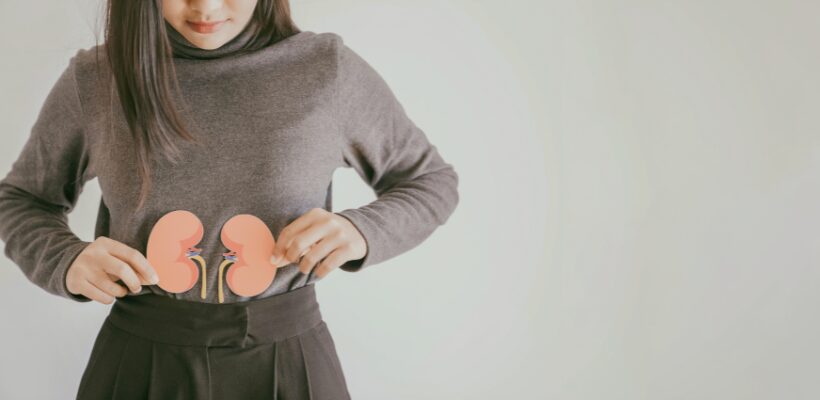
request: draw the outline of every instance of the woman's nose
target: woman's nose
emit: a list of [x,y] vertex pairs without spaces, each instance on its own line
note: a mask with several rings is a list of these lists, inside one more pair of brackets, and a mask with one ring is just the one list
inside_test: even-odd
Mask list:
[[203,19],[208,18],[215,18],[214,16],[210,15],[217,11],[223,7],[224,0],[189,0],[189,8],[196,11],[201,14]]

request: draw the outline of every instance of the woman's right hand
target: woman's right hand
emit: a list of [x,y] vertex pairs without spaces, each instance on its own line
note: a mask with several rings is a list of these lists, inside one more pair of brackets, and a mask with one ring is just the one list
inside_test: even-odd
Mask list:
[[100,236],[80,253],[69,267],[66,277],[66,287],[70,293],[81,295],[104,304],[110,304],[114,301],[114,297],[124,297],[128,289],[115,281],[120,280],[133,292],[137,293],[141,291],[141,285],[158,284],[158,277],[153,267],[149,265],[147,259],[139,251],[120,242],[104,236]]

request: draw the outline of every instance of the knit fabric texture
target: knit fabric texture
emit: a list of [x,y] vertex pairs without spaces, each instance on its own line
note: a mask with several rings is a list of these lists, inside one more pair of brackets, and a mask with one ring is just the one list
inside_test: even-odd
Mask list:
[[[167,24],[173,51],[173,61],[182,96],[174,99],[185,124],[198,141],[175,140],[182,154],[176,164],[157,156],[152,166],[152,190],[143,209],[136,209],[140,186],[134,142],[128,129],[105,57],[104,44],[77,50],[47,96],[22,151],[0,184],[0,239],[5,243],[5,255],[20,267],[29,280],[51,293],[81,302],[91,299],[68,292],[64,282],[69,266],[90,242],[81,240],[67,225],[67,216],[74,207],[85,183],[97,177],[102,192],[94,237],[107,236],[145,253],[150,230],[161,216],[173,210],[189,210],[203,222],[202,256],[207,262],[207,299],[200,298],[199,285],[184,293],[168,293],[156,285],[145,285],[139,294],[154,293],[192,301],[216,302],[217,267],[226,249],[220,239],[220,228],[232,216],[249,213],[263,220],[276,237],[285,226],[314,207],[332,211],[332,175],[337,167],[353,168],[373,190],[377,199],[360,207],[335,212],[351,221],[366,239],[368,250],[364,258],[347,262],[339,268],[352,273],[390,259],[417,246],[450,217],[458,202],[458,174],[410,118],[384,79],[336,33],[302,31],[250,53],[242,48],[252,37],[249,28],[215,51],[197,48]],[[225,302],[238,302],[275,295],[313,283],[315,274],[301,275],[296,262],[279,269],[270,287],[258,296],[246,297],[227,291]]]

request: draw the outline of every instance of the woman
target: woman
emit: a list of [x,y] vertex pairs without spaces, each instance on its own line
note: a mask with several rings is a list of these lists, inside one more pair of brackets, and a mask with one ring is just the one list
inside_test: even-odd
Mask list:
[[[81,302],[114,303],[97,336],[76,397],[83,399],[207,398],[220,399],[345,399],[350,398],[335,346],[317,304],[313,284],[337,268],[354,273],[416,247],[451,215],[458,201],[457,174],[404,111],[384,80],[336,34],[299,31],[291,20],[287,0],[163,1],[109,0],[107,12],[106,43],[76,52],[50,92],[21,154],[0,184],[0,235],[8,255],[32,281],[49,292]],[[379,197],[365,206],[331,213],[331,177],[337,167],[353,167]],[[93,242],[82,241],[67,227],[66,216],[73,208],[85,182],[97,177],[103,193]]]

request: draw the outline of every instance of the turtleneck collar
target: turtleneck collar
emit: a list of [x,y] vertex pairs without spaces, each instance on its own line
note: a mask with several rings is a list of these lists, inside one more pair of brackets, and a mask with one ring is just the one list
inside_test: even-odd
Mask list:
[[253,21],[250,21],[244,29],[236,36],[229,41],[218,48],[209,50],[200,48],[190,42],[169,23],[163,19],[165,23],[167,34],[173,50],[173,55],[175,58],[196,59],[204,60],[224,57],[238,52],[243,49],[246,44],[250,42],[254,35]]

